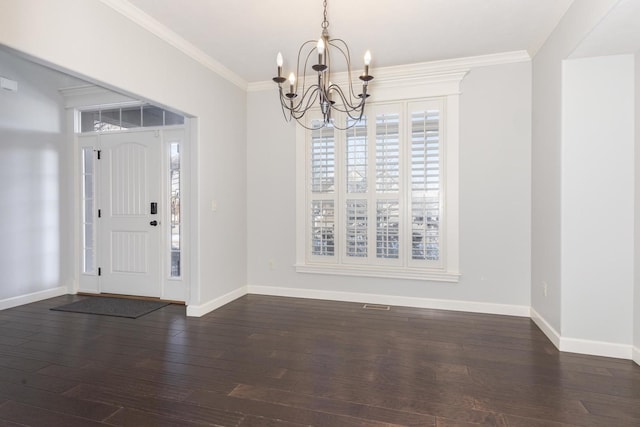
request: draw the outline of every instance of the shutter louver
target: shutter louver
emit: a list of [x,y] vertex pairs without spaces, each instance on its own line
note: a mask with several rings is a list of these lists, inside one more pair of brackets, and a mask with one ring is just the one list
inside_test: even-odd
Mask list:
[[376,208],[376,256],[379,258],[384,258],[397,259],[399,256],[399,202],[396,200],[378,200]]
[[440,147],[439,124],[440,117],[438,109],[419,112],[413,112],[411,116],[411,203],[412,225],[412,259],[436,261],[440,259]]
[[346,254],[350,257],[367,257],[368,253],[368,223],[367,200],[347,200],[346,207],[346,214],[347,218],[346,225]]
[[311,216],[312,254],[323,256],[334,256],[334,246],[335,238],[334,234],[335,224],[335,219],[334,204],[333,200],[314,200],[312,203]]
[[347,193],[363,193],[367,192],[367,167],[368,163],[367,136],[367,129],[366,116],[361,121],[346,131],[346,165]]
[[317,129],[312,131],[311,157],[311,184],[313,193],[327,193],[335,191],[335,142],[334,127],[328,126],[323,128]]
[[380,193],[395,192],[399,191],[399,158],[400,152],[399,127],[400,115],[396,113],[391,114],[381,114],[376,116],[376,192]]

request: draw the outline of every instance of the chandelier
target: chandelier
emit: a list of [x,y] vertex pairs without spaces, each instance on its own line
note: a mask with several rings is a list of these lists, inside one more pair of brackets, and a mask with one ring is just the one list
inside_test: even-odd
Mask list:
[[[288,122],[293,118],[301,125],[308,129],[318,129],[331,124],[338,129],[347,129],[354,126],[363,116],[366,99],[370,96],[367,92],[368,84],[373,78],[369,73],[369,68],[371,56],[368,50],[364,57],[364,73],[358,77],[362,82],[362,90],[356,95],[352,77],[350,52],[346,43],[341,39],[330,39],[328,31],[329,23],[327,19],[327,1],[323,0],[324,15],[321,36],[318,40],[310,40],[302,44],[298,53],[296,72],[291,72],[288,79],[288,91],[285,83],[287,79],[282,75],[283,59],[281,52],[277,56],[277,76],[272,79],[278,84],[280,100],[284,117]],[[344,89],[331,81],[332,69],[332,60],[346,63],[348,80]],[[318,104],[322,117],[322,122],[319,126],[309,127],[302,120],[305,113]],[[349,119],[344,128],[337,127],[332,119],[332,111],[346,113]]]

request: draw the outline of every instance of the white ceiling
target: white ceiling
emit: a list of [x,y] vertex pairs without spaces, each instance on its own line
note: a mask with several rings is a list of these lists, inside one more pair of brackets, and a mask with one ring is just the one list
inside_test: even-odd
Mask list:
[[628,54],[640,52],[640,1],[636,0],[621,0],[593,30],[587,36],[575,50],[569,58],[576,58],[591,57],[620,54]]
[[[344,39],[350,47],[355,69],[359,68],[365,51],[369,49],[372,54],[372,75],[376,67],[380,67],[524,50],[533,55],[553,30],[573,0],[328,0],[328,15],[330,37]],[[248,82],[269,81],[276,72],[275,57],[280,50],[285,58],[285,73],[294,66],[298,49],[303,42],[320,36],[322,17],[322,0],[235,0],[231,1],[211,0],[127,0],[134,6]]]

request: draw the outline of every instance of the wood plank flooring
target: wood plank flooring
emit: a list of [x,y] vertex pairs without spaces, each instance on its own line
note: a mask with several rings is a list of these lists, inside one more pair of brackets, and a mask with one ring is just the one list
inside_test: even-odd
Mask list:
[[395,307],[388,311],[364,310],[361,304],[247,295],[201,318],[186,318],[184,306],[171,305],[137,319],[129,319],[52,311],[48,308],[77,300],[79,296],[64,296],[0,312],[0,426],[245,426],[515,426],[640,426],[640,367],[629,361],[558,352],[534,324],[525,318]]

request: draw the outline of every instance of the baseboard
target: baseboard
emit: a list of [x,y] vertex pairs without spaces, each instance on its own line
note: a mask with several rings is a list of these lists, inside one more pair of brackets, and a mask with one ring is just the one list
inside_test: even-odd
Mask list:
[[[556,347],[563,352],[569,352],[590,355],[626,359],[632,359],[632,347],[628,345],[607,342],[588,340],[567,337],[563,337],[535,310],[531,307],[531,318],[542,331]],[[637,353],[638,359],[640,361],[640,353]]]
[[186,315],[190,317],[201,317],[208,313],[229,303],[230,302],[247,294],[247,287],[243,286],[217,298],[200,305],[196,305],[188,304],[186,308]]
[[596,356],[600,356],[630,360],[632,357],[632,346],[628,345],[606,342],[562,337],[561,341],[560,350],[564,352],[571,352]]
[[[527,306],[523,306],[463,301],[421,298],[361,293],[280,287],[248,285],[239,288],[204,304],[198,305],[187,305],[187,316],[194,317],[200,317],[226,304],[247,294],[253,294],[350,302],[367,303],[424,308],[458,311],[526,317],[530,317],[555,346],[561,351],[625,359],[632,359],[640,366],[640,348],[619,344],[563,337],[535,310]],[[66,288],[61,286],[62,294],[66,293]],[[25,301],[14,305],[21,304],[34,301]]]
[[530,310],[530,316],[533,321],[541,330],[554,345],[559,351],[561,347],[561,336],[537,311],[532,308]]
[[0,310],[11,308],[22,305],[32,303],[51,298],[68,294],[68,286],[60,286],[55,288],[45,290],[0,300]]
[[279,287],[248,285],[248,293],[255,294],[313,299],[378,304],[457,311],[529,317],[530,313],[528,306],[523,306],[477,302],[449,300],[423,298],[348,292],[330,291],[310,289]]

